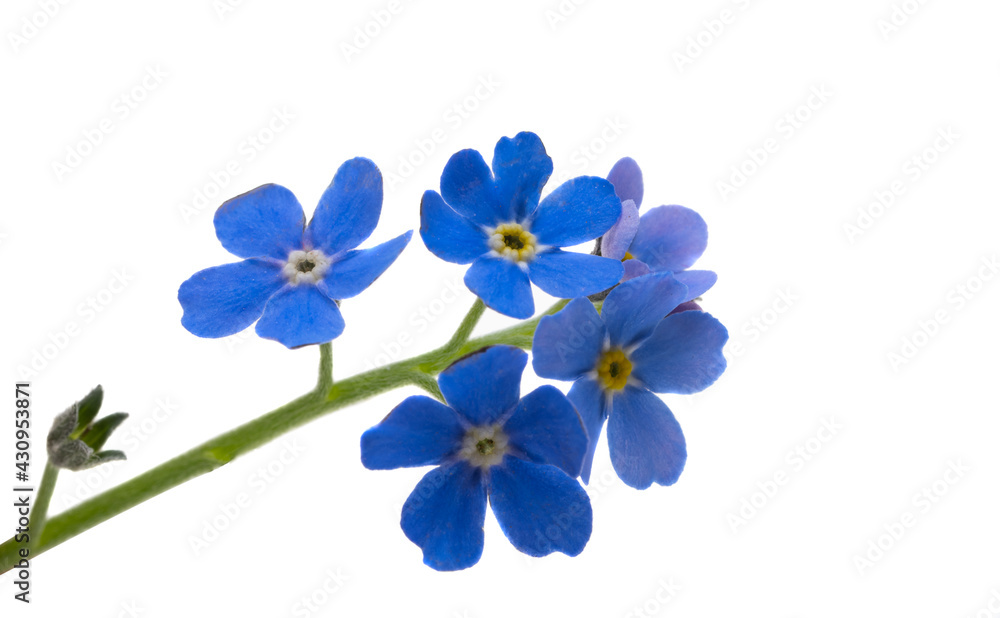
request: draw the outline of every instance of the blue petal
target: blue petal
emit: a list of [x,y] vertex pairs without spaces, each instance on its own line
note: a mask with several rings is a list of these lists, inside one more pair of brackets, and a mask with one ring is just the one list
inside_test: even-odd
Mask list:
[[553,249],[538,254],[528,265],[528,274],[532,282],[550,295],[562,298],[572,298],[585,296],[606,290],[619,282],[625,272],[620,260],[589,254],[566,252],[559,249]]
[[437,192],[428,190],[424,194],[421,203],[421,236],[428,249],[440,258],[453,263],[466,264],[489,251],[486,233],[483,228],[474,224],[448,206]]
[[623,282],[648,274],[651,272],[650,268],[642,261],[633,258],[624,261],[623,263],[624,271]]
[[486,348],[465,356],[443,371],[438,378],[439,387],[449,405],[474,426],[485,426],[496,422],[506,413],[514,409],[520,397],[520,384],[522,374],[527,362],[527,354],[518,348],[503,345]]
[[533,391],[520,400],[513,414],[503,428],[511,443],[534,463],[554,465],[575,479],[579,474],[588,444],[587,433],[575,408],[562,392],[550,385],[545,385]]
[[335,302],[313,284],[302,284],[295,286],[288,285],[269,300],[262,316],[256,326],[256,332],[261,337],[278,341],[289,348],[328,342],[340,335],[344,328],[344,321]]
[[653,273],[623,282],[609,293],[602,306],[602,315],[606,323],[612,345],[618,347],[627,347],[647,337],[667,314],[685,299],[687,292],[686,287],[677,281],[671,273]]
[[275,184],[267,184],[231,199],[222,204],[215,213],[214,222],[218,239],[228,251],[242,258],[269,257],[286,260],[290,252],[302,248],[304,217],[303,209],[290,190]]
[[463,462],[433,469],[424,476],[404,503],[401,519],[401,527],[408,538],[422,549],[425,564],[439,571],[449,571],[467,568],[477,563],[482,554],[484,541],[484,529],[487,495],[480,470]]
[[412,231],[408,231],[394,239],[372,248],[347,251],[343,257],[332,263],[323,278],[320,286],[332,299],[341,299],[350,298],[359,294],[366,289],[392,264],[407,245],[412,235]]
[[413,467],[440,464],[446,458],[459,450],[465,431],[454,410],[426,396],[411,396],[395,407],[386,418],[363,434],[361,440],[361,461],[367,469],[392,469],[402,467]]
[[490,503],[502,530],[514,547],[530,556],[541,557],[557,551],[574,557],[582,552],[591,535],[593,513],[588,495],[578,482],[554,466],[542,465],[507,456],[501,465],[491,467],[489,479]]
[[491,309],[508,316],[521,319],[530,318],[534,312],[534,304],[528,274],[516,264],[509,259],[488,255],[484,255],[475,260],[466,273],[464,280],[468,288],[485,302]]
[[596,367],[606,336],[606,330],[603,321],[591,302],[585,298],[577,298],[556,314],[542,317],[534,333],[532,348],[532,362],[535,373],[540,377],[563,380],[574,380]]
[[608,423],[608,437],[611,460],[616,473],[627,485],[639,489],[646,489],[652,484],[671,485],[677,481],[683,469],[687,456],[685,440],[680,427],[669,408],[654,394],[643,389],[627,386],[624,391],[615,394]]
[[641,206],[644,190],[643,180],[641,171],[637,163],[629,157],[621,159],[614,165],[607,178],[614,185],[616,193],[622,202],[632,199],[637,209]]
[[697,212],[682,206],[658,206],[641,217],[639,227],[632,244],[630,251],[634,256],[647,264],[655,271],[681,271],[690,268],[706,249],[708,236],[707,224]]
[[507,221],[520,221],[537,207],[542,189],[553,171],[553,164],[538,136],[529,132],[521,132],[512,138],[502,137],[496,145],[492,166],[495,177],[497,198],[501,207],[501,219]]
[[447,163],[441,176],[441,195],[450,207],[460,215],[481,226],[493,226],[502,221],[503,209],[498,201],[492,173],[481,155],[478,151],[467,149],[454,154]]
[[580,476],[585,483],[589,483],[598,440],[607,417],[606,400],[605,393],[596,380],[585,377],[576,381],[571,388],[567,396],[576,408],[588,433],[588,448],[584,458]]
[[630,358],[633,365],[633,375],[653,391],[663,393],[692,394],[705,389],[717,380],[725,370],[726,362],[722,349],[728,338],[728,331],[719,321],[707,313],[699,311],[686,311],[669,316],[661,321],[650,337],[633,352]]
[[312,247],[318,248],[328,255],[356,247],[374,231],[380,216],[383,198],[383,181],[381,172],[371,160],[359,157],[350,160],[341,165],[331,183],[322,196],[307,230]]
[[674,273],[675,278],[682,283],[688,288],[688,293],[685,301],[693,300],[701,296],[717,283],[717,275],[713,271],[701,270],[689,270]]
[[269,298],[287,283],[281,274],[282,266],[266,260],[249,259],[240,262],[209,268],[196,273],[181,285],[178,292],[178,299],[183,308],[182,325],[193,334],[200,337],[215,338],[228,336],[244,330],[260,317]]
[[640,220],[637,207],[632,200],[622,201],[622,211],[619,219],[611,229],[602,237],[600,254],[606,257],[622,260],[625,256],[632,242],[639,225]]
[[619,218],[621,213],[621,203],[614,192],[614,187],[605,179],[585,176],[572,179],[563,184],[542,200],[532,217],[530,230],[541,244],[559,247],[572,246],[597,238],[609,230]]

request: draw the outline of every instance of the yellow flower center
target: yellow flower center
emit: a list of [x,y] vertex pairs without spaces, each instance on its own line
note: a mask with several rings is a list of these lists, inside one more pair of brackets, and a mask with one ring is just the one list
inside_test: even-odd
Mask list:
[[630,259],[634,259],[634,257],[631,253],[627,251],[621,260],[623,262]]
[[535,256],[536,248],[536,241],[534,236],[517,223],[505,223],[496,227],[490,235],[489,246],[500,255],[516,262],[528,262]]
[[606,390],[620,390],[624,388],[628,378],[632,371],[632,364],[622,350],[618,349],[612,349],[604,353],[598,363],[597,370],[599,380]]

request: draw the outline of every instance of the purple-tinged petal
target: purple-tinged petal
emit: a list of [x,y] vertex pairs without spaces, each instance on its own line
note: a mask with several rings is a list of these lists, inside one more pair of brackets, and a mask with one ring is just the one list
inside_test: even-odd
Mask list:
[[699,304],[693,301],[685,301],[679,305],[668,315],[672,315],[683,312],[688,311],[701,311],[703,310]]
[[708,313],[695,311],[688,311],[668,316],[662,320],[650,336],[629,357],[633,365],[632,375],[653,391],[663,393],[690,394],[700,392],[716,381],[725,370],[726,362],[723,352],[723,347],[728,339],[728,332],[722,324]]
[[622,201],[622,213],[615,225],[602,237],[600,254],[606,257],[622,260],[626,255],[636,233],[640,220],[635,202],[631,200]]
[[561,247],[571,246],[595,239],[608,231],[621,216],[621,202],[614,193],[614,188],[606,179],[584,176],[569,180],[543,199],[531,217],[530,230],[542,245]]
[[260,317],[270,297],[288,282],[281,276],[282,266],[268,260],[248,259],[241,262],[208,268],[196,273],[181,285],[178,292],[178,298],[184,312],[180,323],[195,336],[210,338],[225,337],[244,330]]
[[242,258],[269,257],[286,260],[290,252],[302,248],[304,219],[303,209],[291,191],[279,185],[267,184],[228,200],[217,209],[214,218],[217,238],[228,251]]
[[348,251],[340,258],[331,264],[320,284],[321,289],[334,299],[346,299],[357,295],[369,287],[392,264],[407,245],[412,235],[412,231],[408,231],[398,237],[372,248]]
[[711,288],[716,282],[718,277],[713,271],[701,270],[689,270],[674,273],[675,278],[689,288],[686,301],[693,300],[701,296]]
[[514,318],[523,319],[531,317],[534,312],[534,305],[530,282],[527,272],[509,259],[488,255],[484,255],[475,260],[466,273],[464,280],[468,288],[483,300],[485,304],[495,311]]
[[608,330],[611,345],[617,347],[628,347],[648,337],[667,314],[683,301],[687,293],[686,287],[677,281],[671,273],[652,273],[620,284],[609,293],[602,306],[602,315]]
[[460,264],[468,264],[489,251],[485,230],[454,211],[437,192],[428,190],[424,194],[421,203],[421,226],[420,233],[426,247],[438,257],[447,261]]
[[262,315],[256,326],[256,332],[261,337],[278,341],[290,349],[308,345],[326,343],[339,336],[343,331],[345,324],[339,309],[334,301],[312,284],[303,284],[295,286],[288,285],[269,299]]
[[606,331],[603,320],[591,302],[585,298],[576,298],[556,314],[542,317],[535,331],[532,346],[532,357],[533,369],[537,375],[544,378],[564,380],[575,380],[596,367],[606,335]]
[[652,272],[648,266],[640,260],[636,259],[630,259],[623,262],[624,271],[623,282],[648,274]]
[[616,193],[622,202],[629,200],[633,201],[637,209],[641,206],[644,189],[642,174],[638,165],[630,156],[621,159],[614,165],[607,178],[614,185]]
[[377,470],[436,465],[459,450],[465,431],[456,413],[453,409],[425,396],[411,396],[400,403],[377,425],[366,431],[361,437],[361,461],[366,468]]
[[404,503],[401,519],[401,528],[409,539],[422,549],[425,564],[439,571],[451,571],[467,568],[477,563],[482,554],[484,542],[484,528],[487,496],[481,470],[462,462],[433,469],[424,476]]
[[678,480],[686,461],[686,444],[680,426],[667,406],[654,394],[643,389],[627,386],[625,390],[614,395],[608,426],[608,440],[612,464],[619,477],[628,485],[637,489],[645,489],[654,483],[662,485],[672,485]]
[[320,249],[328,255],[354,248],[370,236],[377,224],[380,216],[383,198],[383,181],[381,172],[371,160],[359,157],[350,160],[341,165],[330,184],[322,196],[307,230],[307,235],[312,247]]
[[507,456],[501,465],[491,468],[488,482],[491,506],[504,533],[515,548],[531,556],[540,557],[558,551],[574,557],[582,552],[591,535],[593,512],[588,495],[578,482],[554,466],[542,465]]
[[448,404],[472,426],[486,426],[496,422],[505,414],[514,410],[519,401],[521,376],[527,363],[527,353],[515,347],[499,345],[483,349],[463,357],[442,372],[438,379],[440,389]]
[[653,208],[641,217],[639,227],[632,244],[630,251],[635,257],[643,261],[654,271],[682,271],[690,268],[706,249],[708,236],[707,225],[704,220],[697,212],[682,206],[672,205]]
[[457,213],[476,225],[492,227],[503,221],[504,210],[498,201],[491,171],[478,151],[467,149],[455,153],[446,164],[441,177],[441,195],[448,205]]
[[528,265],[528,274],[532,282],[550,295],[562,298],[573,298],[585,296],[603,291],[619,282],[624,272],[624,268],[619,260],[588,254],[565,252],[559,249],[554,249],[537,254]]
[[521,132],[513,138],[504,137],[499,140],[496,146],[492,166],[494,174],[497,198],[501,208],[501,221],[520,221],[537,207],[542,189],[553,170],[552,160],[546,153],[544,146],[538,136],[529,132]]
[[584,483],[589,483],[598,440],[607,417],[606,398],[605,392],[596,381],[587,377],[578,379],[573,385],[567,396],[576,408],[587,430],[588,436],[588,447],[584,458],[580,476]]
[[588,444],[587,433],[575,408],[562,392],[550,385],[545,385],[531,392],[519,401],[514,412],[504,425],[503,429],[512,445],[534,463],[556,466],[573,478],[579,475]]

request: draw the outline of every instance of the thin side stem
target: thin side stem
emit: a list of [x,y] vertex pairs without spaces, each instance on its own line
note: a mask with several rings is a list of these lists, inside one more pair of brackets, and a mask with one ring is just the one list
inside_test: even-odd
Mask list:
[[59,473],[59,468],[47,462],[43,473],[42,480],[38,488],[34,504],[31,510],[29,521],[30,539],[40,539],[47,522],[47,515]]

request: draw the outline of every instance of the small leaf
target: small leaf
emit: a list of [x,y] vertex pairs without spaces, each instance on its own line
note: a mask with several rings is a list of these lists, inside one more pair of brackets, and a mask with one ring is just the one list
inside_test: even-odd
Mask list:
[[97,415],[103,402],[103,387],[100,384],[77,403],[78,416],[76,428],[71,437],[78,438]]
[[84,431],[80,438],[85,443],[96,451],[99,451],[104,445],[111,434],[129,415],[124,412],[121,412],[109,415],[97,421]]

